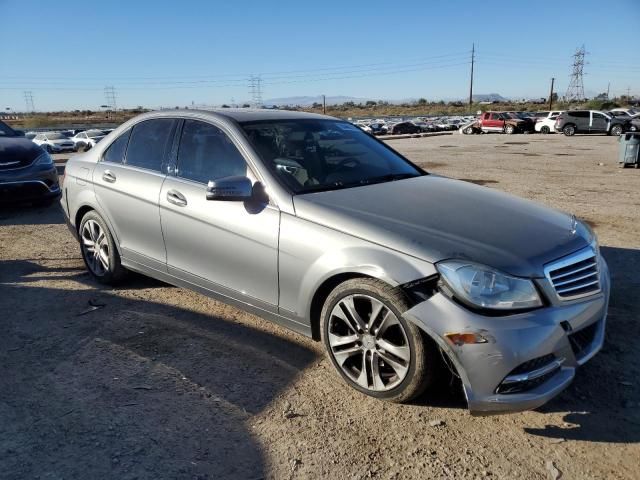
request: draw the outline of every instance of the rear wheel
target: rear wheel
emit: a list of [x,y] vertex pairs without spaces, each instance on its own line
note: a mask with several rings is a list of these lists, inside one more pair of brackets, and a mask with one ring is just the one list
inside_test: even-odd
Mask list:
[[576,129],[575,125],[569,124],[570,125],[565,125],[562,130],[565,136],[572,136],[576,133]]
[[513,134],[515,131],[515,127],[512,125],[506,125],[504,129],[505,133],[508,134]]
[[323,342],[334,367],[346,382],[355,389],[370,396],[395,402],[404,402],[413,399],[434,382],[436,357],[424,340],[418,327],[402,318],[402,314],[410,307],[401,291],[379,280],[366,278],[347,280],[334,289],[325,302],[321,316]]
[[540,130],[542,134],[548,134],[550,133],[550,129],[549,127],[545,125],[546,126],[542,126]]
[[467,135],[475,133],[473,127],[470,126],[465,128],[464,127],[463,134],[467,134]]
[[111,285],[116,284],[126,276],[126,270],[121,264],[120,256],[115,245],[113,238],[101,216],[94,211],[89,211],[82,219],[79,230],[80,244],[83,259],[87,268],[94,278],[101,283]]

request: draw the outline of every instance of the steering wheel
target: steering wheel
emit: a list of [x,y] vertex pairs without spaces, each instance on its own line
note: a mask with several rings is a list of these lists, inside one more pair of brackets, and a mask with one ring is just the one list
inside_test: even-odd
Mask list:
[[359,166],[361,164],[360,160],[354,157],[348,157],[338,162],[336,166],[335,165],[334,170],[338,170],[348,166],[348,164],[354,164],[351,168]]

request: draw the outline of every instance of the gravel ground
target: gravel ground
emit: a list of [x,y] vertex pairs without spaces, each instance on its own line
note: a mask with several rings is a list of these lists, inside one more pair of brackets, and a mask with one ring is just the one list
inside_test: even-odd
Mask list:
[[439,389],[411,405],[386,404],[358,394],[340,381],[317,343],[201,295],[138,276],[119,289],[105,288],[90,280],[57,206],[40,209],[25,207],[0,209],[0,479],[21,479],[296,478],[479,478],[568,479],[637,478],[640,453],[640,354],[627,340],[639,336],[640,288],[640,171],[616,168],[617,139],[601,136],[451,135],[443,137],[395,140],[388,143],[431,171],[507,191],[575,213],[595,226],[611,268],[614,284],[605,349],[581,370],[572,386],[540,410],[493,417],[470,417],[457,387],[443,380]]

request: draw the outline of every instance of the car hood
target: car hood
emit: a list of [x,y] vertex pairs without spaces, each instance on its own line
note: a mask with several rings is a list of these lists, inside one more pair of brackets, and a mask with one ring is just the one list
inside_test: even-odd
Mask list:
[[0,137],[0,163],[19,161],[18,162],[23,165],[31,163],[36,158],[43,153],[43,149],[25,137]]
[[579,221],[576,225],[572,216],[502,192],[470,183],[431,175],[416,178],[339,190],[298,195],[294,197],[295,212],[298,217],[362,238],[375,243],[431,262],[454,258],[469,260],[491,266],[513,275],[525,277],[544,277],[544,264],[585,247],[593,240],[591,232]]

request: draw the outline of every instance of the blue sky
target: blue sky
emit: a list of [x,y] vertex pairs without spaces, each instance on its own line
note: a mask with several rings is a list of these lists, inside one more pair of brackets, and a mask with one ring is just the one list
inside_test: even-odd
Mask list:
[[640,94],[640,51],[639,47],[640,0],[624,0],[613,3],[602,1],[559,2],[553,1],[402,1],[227,1],[184,0],[176,1],[116,0],[93,2],[69,0],[59,1],[0,0],[0,107],[24,110],[24,90],[32,91],[36,110],[87,108],[94,109],[105,103],[104,86],[115,86],[118,106],[166,106],[242,102],[249,99],[247,77],[261,74],[264,98],[325,94],[384,99],[422,98],[462,98],[468,95],[469,60],[472,42],[476,43],[477,54],[475,92],[527,98],[547,96],[552,75],[561,95],[567,88],[572,54],[583,42],[588,52],[585,81],[586,93],[605,92],[609,81],[612,93]]

